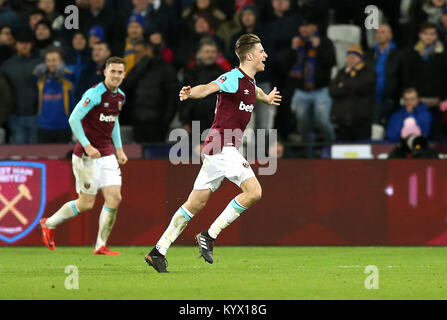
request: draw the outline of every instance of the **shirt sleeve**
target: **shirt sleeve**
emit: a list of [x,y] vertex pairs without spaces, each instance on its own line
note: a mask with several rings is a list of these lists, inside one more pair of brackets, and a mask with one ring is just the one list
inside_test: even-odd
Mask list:
[[72,130],[74,134],[83,147],[91,143],[87,138],[83,129],[81,121],[87,114],[92,108],[99,104],[101,98],[96,94],[94,88],[87,90],[78,103],[75,107],[69,118],[69,123]]
[[236,93],[238,89],[239,85],[239,78],[235,73],[230,71],[222,75],[217,79],[212,82],[216,83],[219,87],[221,92],[232,93]]
[[122,148],[122,143],[120,131],[120,126],[118,118],[117,119],[115,122],[115,124],[112,133],[112,140],[114,144],[115,148]]

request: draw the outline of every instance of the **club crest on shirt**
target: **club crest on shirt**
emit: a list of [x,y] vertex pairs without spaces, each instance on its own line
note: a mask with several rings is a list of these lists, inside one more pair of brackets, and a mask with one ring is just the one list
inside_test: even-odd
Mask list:
[[109,103],[107,102],[105,102],[104,105],[104,107],[107,107],[105,108],[109,107]]
[[89,98],[85,98],[87,99],[83,102],[83,106],[87,107],[89,104],[91,100]]
[[224,83],[227,79],[227,77],[225,76],[221,76],[217,81],[221,83]]
[[243,165],[245,168],[249,168],[249,163],[247,162],[243,162]]
[[84,187],[85,189],[89,189],[91,185],[90,183],[84,183]]

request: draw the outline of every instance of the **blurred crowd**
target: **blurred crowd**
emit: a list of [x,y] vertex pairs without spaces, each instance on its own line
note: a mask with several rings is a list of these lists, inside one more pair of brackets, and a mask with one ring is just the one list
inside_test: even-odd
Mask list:
[[[256,76],[257,85],[267,93],[276,85],[284,98],[281,107],[257,104],[249,127],[255,129],[277,129],[281,142],[295,141],[307,146],[306,153],[312,158],[314,143],[325,143],[361,141],[382,141],[397,142],[411,135],[421,135],[435,143],[445,143],[447,139],[447,28],[447,0],[71,0],[0,0],[0,143],[21,144],[50,143],[71,143],[72,137],[67,119],[71,111],[88,88],[103,80],[104,62],[111,56],[122,56],[126,61],[127,76],[121,88],[126,93],[126,102],[120,117],[121,126],[131,129],[131,142],[146,143],[166,143],[170,129],[182,127],[191,133],[193,121],[199,121],[201,132],[211,127],[217,98],[211,96],[201,100],[178,102],[178,91],[182,85],[194,85],[210,82],[239,64],[233,48],[237,39],[242,33],[253,32],[259,36],[268,55],[266,70]],[[369,4],[380,8],[378,29],[365,29],[365,9]],[[79,29],[71,29],[68,19],[72,11],[65,11],[68,5],[76,5],[79,10]]]

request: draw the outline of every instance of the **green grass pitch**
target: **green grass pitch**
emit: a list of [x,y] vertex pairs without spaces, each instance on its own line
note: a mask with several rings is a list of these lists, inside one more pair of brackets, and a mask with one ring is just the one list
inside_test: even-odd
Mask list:
[[[144,256],[149,247],[111,247],[122,252],[122,256],[93,256],[91,247],[57,247],[54,252],[42,247],[0,247],[0,299],[122,299],[201,300],[262,300],[335,299],[447,299],[447,247],[277,247],[273,246],[261,247],[214,247],[215,261],[211,266],[198,258],[198,247],[173,246],[168,254],[170,274],[159,274],[144,262]],[[63,272],[69,264],[78,267],[79,289],[65,289],[66,278],[73,274]],[[365,280],[374,274],[364,272],[368,265],[376,265],[378,273],[378,289],[365,289]]]

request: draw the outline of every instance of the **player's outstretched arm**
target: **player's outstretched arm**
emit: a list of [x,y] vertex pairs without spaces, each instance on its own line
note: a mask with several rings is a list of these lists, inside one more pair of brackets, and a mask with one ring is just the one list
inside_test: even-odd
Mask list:
[[194,87],[186,86],[182,87],[182,88],[179,93],[179,97],[180,101],[183,101],[189,99],[200,99],[205,97],[220,90],[220,88],[216,83],[212,82],[209,82],[211,83],[200,85],[198,85]]
[[276,87],[274,87],[272,91],[267,95],[261,88],[257,87],[256,92],[256,96],[257,100],[265,103],[271,105],[279,106],[281,101],[282,97]]

